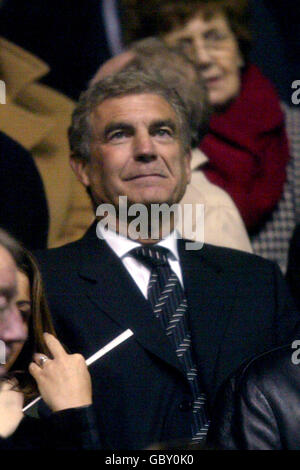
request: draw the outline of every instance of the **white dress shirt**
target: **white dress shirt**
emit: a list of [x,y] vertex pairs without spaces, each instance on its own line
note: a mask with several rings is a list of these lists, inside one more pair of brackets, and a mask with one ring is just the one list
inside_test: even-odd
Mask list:
[[[111,230],[105,230],[99,225],[96,232],[101,233],[101,237],[107,242],[110,247],[120,259],[127,270],[132,277],[143,294],[147,299],[147,290],[150,278],[150,269],[131,255],[130,255],[129,251],[135,248],[141,246],[139,243],[118,234]],[[162,240],[157,243],[157,245],[165,247],[169,250],[168,259],[171,269],[175,272],[183,287],[183,281],[178,252],[177,241],[174,231],[172,233]]]

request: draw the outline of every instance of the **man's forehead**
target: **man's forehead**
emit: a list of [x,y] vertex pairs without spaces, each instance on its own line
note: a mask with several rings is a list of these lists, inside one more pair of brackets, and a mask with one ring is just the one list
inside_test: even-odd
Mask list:
[[155,93],[142,93],[140,94],[130,94],[107,98],[94,108],[91,116],[94,122],[107,122],[115,119],[132,120],[139,120],[140,118],[159,119],[172,119],[176,122],[178,119],[175,111],[173,108],[163,96]]

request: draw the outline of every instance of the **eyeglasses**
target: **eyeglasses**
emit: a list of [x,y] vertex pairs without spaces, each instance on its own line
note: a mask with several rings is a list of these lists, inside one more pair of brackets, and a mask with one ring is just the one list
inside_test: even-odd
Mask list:
[[226,44],[234,38],[233,34],[227,32],[223,32],[215,30],[207,31],[203,36],[195,37],[197,36],[190,36],[178,38],[176,42],[176,46],[184,53],[190,55],[195,52],[197,48],[201,47],[209,53],[213,52],[217,52],[223,49]]

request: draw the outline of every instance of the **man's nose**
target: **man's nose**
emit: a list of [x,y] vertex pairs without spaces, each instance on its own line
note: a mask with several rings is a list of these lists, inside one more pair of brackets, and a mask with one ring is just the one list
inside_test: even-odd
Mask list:
[[0,339],[6,342],[21,341],[25,341],[27,338],[27,329],[26,324],[23,319],[20,312],[15,304],[8,308],[4,317],[0,323]]
[[146,131],[137,133],[134,139],[134,159],[145,162],[151,161],[157,158],[155,147],[152,136]]

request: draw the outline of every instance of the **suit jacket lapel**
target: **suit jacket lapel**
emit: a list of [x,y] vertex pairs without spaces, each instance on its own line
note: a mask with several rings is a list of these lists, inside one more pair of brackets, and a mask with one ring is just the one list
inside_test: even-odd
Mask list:
[[134,332],[134,337],[143,347],[183,373],[175,352],[171,346],[169,340],[163,331],[159,323],[154,317],[149,304],[140,291],[138,287],[127,271],[123,264],[110,248],[105,241],[96,238],[96,225],[94,223],[80,243],[80,258],[79,275],[85,280],[86,294],[95,305],[103,312],[109,316],[124,329],[130,328]]
[[218,355],[220,347],[222,343],[231,308],[235,298],[235,290],[236,286],[228,279],[221,266],[214,259],[208,247],[204,246],[203,249],[195,251],[185,251],[184,247],[185,241],[179,240],[179,252],[181,260],[182,271],[189,309],[189,315],[193,347],[197,360],[200,373],[199,376],[205,389],[211,390],[215,380],[215,372],[219,359]]

